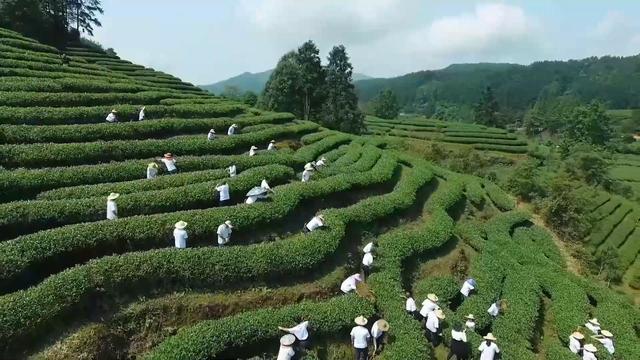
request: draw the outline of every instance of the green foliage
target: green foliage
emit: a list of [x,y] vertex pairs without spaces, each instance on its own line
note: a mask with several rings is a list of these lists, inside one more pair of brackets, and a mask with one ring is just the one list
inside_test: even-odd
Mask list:
[[246,105],[251,106],[256,106],[258,101],[258,95],[255,93],[251,91],[246,91],[243,96],[242,102]]
[[297,51],[297,60],[300,66],[301,74],[300,79],[301,83],[303,107],[303,119],[308,120],[311,118],[315,119],[318,118],[320,110],[324,101],[325,83],[325,72],[322,67],[318,47],[310,40],[300,46]]
[[580,105],[579,100],[572,96],[562,96],[548,95],[544,90],[531,110],[527,111],[524,117],[524,126],[528,135],[536,135],[544,131],[548,131],[552,133],[556,133],[564,127],[566,122],[572,115],[575,108]]
[[498,127],[500,126],[498,115],[499,107],[497,101],[494,96],[492,88],[488,85],[482,92],[479,102],[475,105],[474,112],[474,121],[477,123],[482,124],[487,126]]
[[101,0],[66,0],[67,12],[69,25],[73,26],[76,34],[79,36],[81,32],[85,33],[93,37],[94,26],[97,27],[103,26],[97,18],[97,14],[103,14],[104,12],[101,5]]
[[612,132],[611,125],[611,121],[604,108],[600,103],[592,102],[591,104],[575,108],[571,116],[567,120],[566,124],[563,131],[563,135],[569,139],[574,141],[583,142],[596,145],[603,145],[607,143],[611,137]]
[[399,112],[399,106],[395,95],[390,89],[385,89],[378,94],[378,96],[371,101],[371,105],[373,113],[376,116],[383,119],[394,119],[398,116]]
[[538,164],[534,161],[528,161],[520,164],[512,171],[510,173],[506,181],[506,186],[509,191],[518,197],[524,200],[529,201],[545,195],[545,191],[544,184],[542,184],[538,172]]
[[263,92],[259,100],[259,106],[267,110],[282,112],[290,112],[300,116],[302,113],[302,102],[299,95],[302,93],[301,84],[301,67],[297,60],[297,54],[292,51],[282,56],[273,72],[271,74]]
[[596,252],[594,260],[594,268],[591,269],[597,276],[608,283],[612,282],[616,283],[620,281],[624,273],[621,267],[620,260],[620,256],[617,250],[612,247],[606,247],[600,251]]

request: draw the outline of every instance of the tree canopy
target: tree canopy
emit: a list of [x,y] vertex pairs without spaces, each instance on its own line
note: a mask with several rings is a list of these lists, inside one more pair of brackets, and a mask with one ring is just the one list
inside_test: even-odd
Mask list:
[[377,97],[372,100],[372,110],[374,115],[381,118],[388,119],[393,119],[397,117],[399,113],[400,107],[399,109],[398,101],[394,93],[389,89],[385,89],[379,93]]

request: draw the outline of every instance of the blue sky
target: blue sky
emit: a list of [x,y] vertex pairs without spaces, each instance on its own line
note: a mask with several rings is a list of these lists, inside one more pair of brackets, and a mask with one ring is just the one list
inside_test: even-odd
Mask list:
[[442,68],[452,63],[473,62],[510,62],[527,64],[537,60],[578,58],[607,55],[631,55],[640,53],[640,22],[634,21],[633,16],[640,13],[640,1],[552,0],[508,1],[398,0],[103,0],[104,14],[102,18],[103,27],[96,30],[94,37],[106,47],[113,47],[122,58],[170,73],[197,84],[206,84],[225,79],[246,71],[257,72],[273,68],[281,55],[309,39],[315,40],[324,59],[333,45],[344,44],[349,52],[356,71],[378,77],[388,77],[426,69]]

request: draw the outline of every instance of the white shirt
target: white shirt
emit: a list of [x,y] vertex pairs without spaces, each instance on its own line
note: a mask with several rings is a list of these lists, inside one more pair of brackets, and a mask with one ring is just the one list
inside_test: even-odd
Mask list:
[[497,303],[493,303],[487,311],[488,313],[494,317],[497,317],[499,313],[499,308],[497,305]]
[[358,281],[355,276],[359,276],[359,274],[355,274],[348,277],[348,278],[343,281],[340,288],[343,293],[348,293],[354,290],[356,290]]
[[117,206],[116,202],[112,200],[108,200],[107,203],[107,209],[106,218],[110,220],[113,220],[117,219]]
[[145,112],[142,108],[139,113],[139,119],[137,120],[141,121],[144,120],[145,116]]
[[279,349],[278,355],[276,360],[291,360],[292,358],[295,354],[295,352],[291,346],[283,346],[281,345]]
[[475,321],[471,320],[467,320],[465,323],[465,325],[468,329],[473,330],[475,330],[475,325],[476,327]]
[[219,193],[219,197],[220,201],[230,200],[229,187],[229,185],[227,184],[223,184],[215,188]]
[[436,315],[434,311],[432,311],[427,314],[426,327],[427,329],[433,333],[437,333],[439,329],[439,320]]
[[110,112],[106,118],[106,121],[109,122],[115,122],[116,120],[116,115],[112,112],[111,114]]
[[178,248],[185,248],[187,247],[186,242],[188,238],[188,235],[185,229],[174,229],[174,233],[173,233],[175,241],[175,247]]
[[595,334],[599,334],[600,330],[601,330],[600,326],[591,324],[592,323],[588,322],[585,324],[585,328],[586,327],[590,330]]
[[308,330],[309,321],[305,321],[301,323],[287,330],[287,331],[295,336],[298,340],[302,341],[306,340],[309,337]]
[[255,195],[254,196],[250,196],[245,200],[245,204],[252,204],[256,202],[258,200],[259,196]]
[[221,224],[218,228],[217,230],[218,238],[218,244],[225,244],[229,242],[232,231],[230,227],[225,224]]
[[420,314],[424,317],[425,317],[430,313],[434,311],[440,307],[435,303],[428,299],[425,299],[422,304],[422,309],[421,307]]
[[597,339],[607,350],[610,354],[614,354],[615,352],[614,344],[611,338],[603,338],[601,339]]
[[162,158],[161,160],[165,165],[168,171],[173,171],[177,169],[175,163],[175,158],[171,159]]
[[415,301],[412,297],[408,297],[405,303],[405,310],[411,312],[415,312],[417,309]]
[[479,351],[481,351],[480,360],[493,360],[495,356],[495,354],[500,353],[500,350],[497,345],[493,342],[491,342],[491,344],[487,346],[487,341],[483,340],[481,344],[478,348]]
[[324,161],[323,160],[319,160],[315,163],[316,167],[316,168],[320,168],[326,165]]
[[350,334],[353,338],[353,344],[354,348],[363,349],[368,347],[368,341],[371,337],[369,330],[361,326],[357,326],[352,329]]
[[366,266],[371,266],[373,262],[373,255],[370,253],[365,253],[364,258],[363,256],[362,264]]
[[302,174],[302,182],[308,182],[310,179],[312,172],[313,171],[308,170],[304,170]]
[[381,320],[379,320],[373,323],[371,330],[371,335],[375,338],[377,338],[385,333],[381,330],[379,328],[379,324]]
[[469,297],[470,291],[475,289],[475,287],[467,281],[466,280],[461,288],[460,293],[462,293],[465,297]]
[[451,335],[453,339],[458,341],[467,342],[467,339],[466,332],[462,331],[456,331],[452,329],[451,331]]
[[372,252],[374,244],[372,243],[374,242],[369,242],[368,245],[367,243],[363,249],[364,254],[365,253],[369,253]]
[[313,231],[318,228],[325,225],[324,224],[323,222],[319,217],[315,216],[308,222],[306,226],[309,231]]
[[256,152],[254,149],[250,149],[249,154],[249,156],[254,156]]
[[574,338],[573,336],[569,336],[569,348],[572,353],[577,354],[578,352],[582,347],[578,339]]
[[265,180],[267,179],[263,179],[260,186],[264,189],[268,190],[272,190],[271,189],[267,181]]
[[215,133],[209,132],[207,136],[207,139],[210,140],[214,140],[216,135]]
[[236,167],[235,165],[231,165],[228,169],[228,170],[230,177],[232,177],[236,176]]
[[147,168],[147,179],[155,179],[157,176],[157,172],[158,172],[156,168],[150,167],[152,168]]
[[597,357],[592,353],[588,351],[584,350],[582,359],[585,360],[597,360]]
[[267,146],[267,150],[275,150],[275,144],[273,143],[269,143],[268,148]]
[[234,135],[235,131],[235,127],[231,126],[228,129],[227,133],[229,136]]

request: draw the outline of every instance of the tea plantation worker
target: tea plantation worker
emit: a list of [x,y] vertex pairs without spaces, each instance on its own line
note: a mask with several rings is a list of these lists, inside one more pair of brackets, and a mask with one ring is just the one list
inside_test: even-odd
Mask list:
[[230,136],[234,135],[237,127],[237,124],[233,124],[228,128],[227,135]]
[[500,350],[495,341],[498,341],[492,333],[488,333],[487,335],[482,338],[486,340],[483,341],[478,348],[481,353],[480,360],[492,360],[496,359],[496,354],[500,354]]
[[311,232],[321,227],[325,226],[325,220],[323,214],[318,214],[320,215],[315,216],[303,227],[303,231],[306,233],[307,232]]
[[141,121],[145,119],[145,111],[146,107],[144,106],[140,109],[139,113],[138,120]]
[[407,314],[411,316],[416,319],[418,319],[419,314],[417,311],[417,307],[415,301],[410,292],[406,292],[405,311],[406,309]]
[[582,358],[584,360],[597,360],[597,358],[595,354],[597,352],[597,348],[592,344],[586,344],[583,349],[583,353]]
[[600,334],[601,329],[597,318],[595,318],[588,320],[588,322],[584,325],[595,334]]
[[235,177],[236,175],[237,170],[236,165],[232,165],[227,168],[230,177]]
[[295,356],[295,352],[292,346],[295,341],[295,335],[288,334],[281,337],[280,342],[280,346],[277,358],[277,360],[290,360]]
[[365,253],[369,253],[373,252],[375,246],[373,242],[368,242],[363,249],[364,254]]
[[64,52],[61,56],[62,65],[66,66],[69,65],[70,60],[69,59],[69,58],[66,53],[65,55]]
[[110,193],[107,198],[107,203],[106,218],[109,220],[113,220],[117,219],[117,215],[118,211],[117,209],[117,205],[115,201],[120,195],[121,194],[115,193]]
[[264,189],[269,192],[273,192],[265,178],[261,181],[261,183],[260,187]]
[[217,231],[218,239],[218,246],[222,246],[226,244],[230,241],[230,239],[232,232],[233,227],[231,221],[227,220],[222,224],[218,227]]
[[354,321],[357,326],[353,327],[350,333],[351,339],[352,344],[355,350],[355,360],[368,360],[368,344],[371,337],[369,331],[365,326],[369,320],[362,316],[358,316]]
[[321,157],[321,159],[316,162],[315,165],[316,169],[319,169],[325,166],[326,166],[327,159],[325,157]]
[[494,317],[494,318],[498,316],[501,311],[506,307],[506,302],[503,300],[496,300],[495,302],[491,304],[491,305],[487,311],[490,315]]
[[276,150],[275,144],[275,140],[271,140],[269,144],[268,145],[267,150]]
[[583,334],[577,331],[572,333],[569,337],[569,348],[571,352],[575,354],[582,355],[583,350],[584,340],[585,338]]
[[460,293],[466,298],[470,296],[476,289],[477,284],[475,280],[471,278],[466,280],[465,281],[460,289]]
[[450,350],[446,360],[448,360],[455,355],[457,360],[468,360],[470,356],[471,350],[469,344],[467,340],[466,330],[462,327],[460,323],[456,322],[453,326],[451,331],[451,335],[452,339],[450,345]]
[[313,171],[314,171],[314,169],[312,165],[308,164],[306,166],[305,164],[304,170],[302,174],[302,182],[307,182],[309,181]]
[[465,317],[466,321],[465,323],[465,327],[474,332],[476,324],[475,322],[475,318],[473,314],[470,314]]
[[217,185],[215,189],[218,191],[219,195],[219,206],[224,206],[229,204],[230,200],[230,195],[229,186],[227,182],[224,182],[224,183]]
[[249,156],[255,156],[256,152],[257,149],[259,149],[255,146],[251,146],[249,153]]
[[310,347],[309,330],[308,332],[309,326],[309,321],[305,320],[290,328],[278,327],[279,330],[285,331],[295,336],[295,337],[299,342],[299,346],[303,349],[309,349]]
[[258,200],[262,200],[268,198],[269,192],[273,192],[266,180],[267,179],[263,179],[260,186],[253,188],[246,194],[247,198],[245,201],[246,204],[252,204],[258,201]]
[[215,131],[212,127],[209,132],[207,136],[207,140],[212,141],[210,140],[214,140],[216,136]]
[[174,174],[178,172],[178,170],[175,164],[176,164],[176,160],[172,153],[166,153],[161,160],[164,164],[169,174]]
[[107,115],[106,120],[106,121],[111,123],[116,122],[117,122],[117,110],[113,109],[112,109],[110,113]]
[[441,333],[440,320],[445,320],[445,314],[441,309],[437,309],[428,313],[426,323],[426,334],[427,338],[435,348],[440,344],[442,334]]
[[364,275],[365,279],[369,277],[371,271],[371,267],[373,263],[374,258],[371,252],[366,252],[363,257],[362,262],[362,268]]
[[154,162],[150,163],[149,163],[147,167],[147,179],[154,179],[157,177],[158,171],[158,164]]
[[601,331],[600,335],[593,336],[591,337],[599,341],[607,350],[610,354],[614,354],[615,353],[615,349],[613,341],[613,334],[609,331],[605,330],[601,330]]
[[426,299],[423,301],[421,310],[420,311],[420,315],[421,315],[423,319],[427,319],[428,314],[440,308],[437,304],[437,303],[439,299],[438,298],[435,294],[431,293],[429,294],[428,294]]
[[185,229],[187,225],[187,223],[183,221],[180,221],[175,224],[175,228],[173,233],[175,241],[175,247],[178,248],[186,248],[187,246],[186,241],[187,243],[188,235]]
[[388,322],[383,319],[380,319],[373,323],[371,330],[371,334],[373,339],[374,349],[374,354],[382,350],[384,344],[385,336],[389,330],[389,326]]
[[354,274],[350,276],[341,283],[341,287],[340,288],[342,292],[346,294],[347,293],[354,291],[357,289],[357,284],[361,282],[363,280],[360,274],[358,273],[359,274]]

